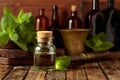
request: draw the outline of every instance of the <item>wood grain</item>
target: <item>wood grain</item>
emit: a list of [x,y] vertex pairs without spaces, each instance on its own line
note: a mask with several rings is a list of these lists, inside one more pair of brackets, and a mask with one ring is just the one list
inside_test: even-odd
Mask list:
[[11,70],[13,68],[7,65],[0,65],[0,80],[2,80]]
[[24,79],[27,80],[45,80],[46,71],[38,71],[33,69],[33,68],[32,66],[28,73],[26,78]]
[[24,58],[22,57],[26,58],[30,58],[33,57],[33,53],[31,52],[25,51],[21,49],[1,49],[0,47],[0,55],[1,57],[10,58]]
[[[88,63],[90,64],[85,64],[84,67],[88,80],[106,80],[106,78],[103,73],[101,69],[100,69],[98,64],[96,63]],[[93,78],[93,76],[94,76],[94,77]]]
[[64,75],[66,75],[65,71],[51,71],[47,72],[47,74],[45,80],[66,80],[66,76]]
[[86,74],[84,70],[83,65],[72,65],[68,71],[67,72],[67,80],[87,80]]
[[25,77],[30,67],[28,66],[15,66],[17,67],[13,67],[13,68],[9,73],[4,79],[5,80],[23,80]]
[[112,60],[108,60],[110,61],[100,62],[101,68],[102,68],[104,73],[105,73],[109,80],[120,80],[120,61]]
[[0,64],[9,65],[29,65],[33,64],[33,58],[8,58],[0,57]]
[[[35,70],[34,71],[33,66],[18,66],[4,65],[0,65],[0,80],[119,80],[120,78],[120,59],[118,59],[118,56],[116,60],[115,55],[113,56],[112,54],[112,57],[104,58],[100,58],[103,60],[97,60],[97,59],[94,61],[81,61],[74,63],[71,64],[67,71],[43,71]],[[118,53],[119,55],[119,52]],[[120,58],[120,55],[119,56]]]

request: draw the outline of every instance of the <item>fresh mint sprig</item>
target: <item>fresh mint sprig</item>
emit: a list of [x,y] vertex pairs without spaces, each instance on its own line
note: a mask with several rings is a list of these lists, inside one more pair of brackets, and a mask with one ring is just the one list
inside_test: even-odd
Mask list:
[[86,45],[90,48],[94,50],[96,52],[104,51],[108,50],[114,46],[115,45],[111,42],[107,41],[107,37],[104,32],[100,32],[100,33],[92,37],[92,39],[88,40],[85,41],[85,45]]
[[6,45],[10,39],[11,40],[17,45],[24,50],[26,50],[26,51],[30,49],[28,48],[32,47],[27,45],[31,44],[34,46],[32,46],[33,48],[36,43],[36,35],[34,27],[34,17],[33,17],[31,12],[26,13],[21,9],[16,17],[15,15],[14,15],[11,10],[6,7],[4,7],[3,14],[2,19],[1,17],[1,21],[0,24],[1,22],[0,35],[0,45]]

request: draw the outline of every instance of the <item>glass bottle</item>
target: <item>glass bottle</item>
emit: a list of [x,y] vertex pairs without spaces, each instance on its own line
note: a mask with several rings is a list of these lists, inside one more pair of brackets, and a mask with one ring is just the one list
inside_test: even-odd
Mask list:
[[104,18],[103,14],[100,12],[99,7],[99,0],[92,0],[92,10],[86,14],[85,19],[85,24],[86,28],[89,28],[91,30],[89,34],[88,38],[91,38],[95,35],[101,32],[105,32],[105,29]]
[[81,19],[77,16],[77,6],[76,5],[72,5],[71,8],[71,15],[68,19],[67,25],[67,29],[78,29],[83,28],[81,27],[82,25]]
[[35,17],[37,18],[35,20],[37,21],[35,23],[36,31],[45,30],[47,30],[49,25],[49,20],[47,16],[45,16],[45,8],[44,10],[43,8],[39,10],[39,15]]
[[37,34],[37,40],[38,44],[35,48],[34,57],[34,69],[37,70],[46,70],[47,71],[54,70],[55,66],[55,59],[56,53],[56,49],[52,41],[53,39],[52,35],[52,31],[38,31]]
[[64,47],[63,42],[62,36],[59,30],[62,29],[62,28],[59,23],[59,19],[58,10],[58,6],[57,5],[53,5],[52,8],[52,23],[49,27],[49,30],[53,32],[53,38],[54,36],[53,42],[57,49],[60,49]]
[[109,0],[107,1],[108,7],[106,9],[102,10],[103,14],[104,14],[105,22],[106,30],[107,40],[114,43],[115,44],[113,48],[109,49],[112,50],[120,50],[120,34],[119,36],[120,32],[120,10],[119,9],[115,9],[114,6],[114,0]]

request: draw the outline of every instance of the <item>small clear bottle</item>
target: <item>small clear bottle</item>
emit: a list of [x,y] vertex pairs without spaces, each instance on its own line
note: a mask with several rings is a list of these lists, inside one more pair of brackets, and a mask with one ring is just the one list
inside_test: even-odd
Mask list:
[[38,44],[35,48],[34,57],[34,69],[37,70],[42,70],[49,71],[54,70],[55,66],[55,61],[56,53],[56,49],[53,43],[52,32],[53,31],[38,31],[37,34],[37,40]]

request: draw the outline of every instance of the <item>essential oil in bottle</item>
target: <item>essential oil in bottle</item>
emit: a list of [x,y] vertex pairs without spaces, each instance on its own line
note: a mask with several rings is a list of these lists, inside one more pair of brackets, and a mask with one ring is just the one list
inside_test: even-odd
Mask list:
[[55,46],[54,46],[52,41],[53,41],[52,35],[52,31],[38,31],[37,34],[37,38],[38,44],[35,48],[34,57],[34,69],[37,70],[42,70],[49,71],[54,70],[55,66],[55,62],[56,50]]

